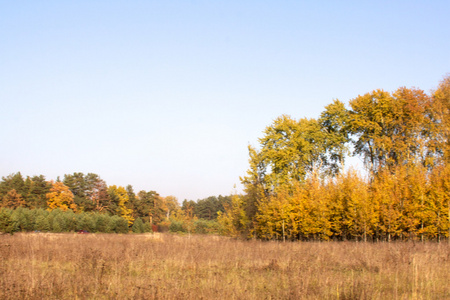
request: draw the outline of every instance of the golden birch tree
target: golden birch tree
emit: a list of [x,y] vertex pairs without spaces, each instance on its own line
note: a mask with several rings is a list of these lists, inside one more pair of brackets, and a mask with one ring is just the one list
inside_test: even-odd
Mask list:
[[48,210],[60,209],[64,211],[70,210],[76,211],[77,207],[74,201],[74,196],[68,187],[61,182],[51,182],[52,186],[49,193],[46,194]]
[[108,192],[113,201],[115,202],[117,206],[116,210],[117,214],[128,221],[128,225],[130,226],[134,223],[134,219],[132,215],[132,209],[128,208],[128,204],[129,198],[127,190],[123,187],[121,186],[117,187],[116,185],[113,185],[108,187]]

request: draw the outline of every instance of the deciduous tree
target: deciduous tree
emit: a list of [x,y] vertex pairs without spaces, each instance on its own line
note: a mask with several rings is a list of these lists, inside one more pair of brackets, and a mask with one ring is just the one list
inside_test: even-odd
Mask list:
[[127,207],[129,199],[129,197],[127,191],[124,187],[120,186],[118,187],[115,185],[113,185],[108,188],[109,197],[110,196],[113,202],[114,201],[117,205],[117,209],[116,213],[120,216],[128,221],[128,225],[131,226],[133,223],[134,219],[132,215],[132,211],[131,209]]
[[23,207],[25,206],[25,202],[23,199],[22,195],[18,193],[17,192],[15,189],[11,189],[3,198],[3,200],[2,207],[11,208],[13,209],[19,207]]
[[74,202],[74,198],[73,194],[68,187],[61,182],[52,182],[52,187],[50,188],[50,192],[46,194],[47,200],[47,206],[50,211],[58,208],[63,211],[67,211],[69,209],[76,211],[77,208]]

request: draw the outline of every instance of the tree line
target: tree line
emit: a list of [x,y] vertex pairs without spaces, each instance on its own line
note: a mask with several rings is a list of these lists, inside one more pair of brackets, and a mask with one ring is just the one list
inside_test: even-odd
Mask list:
[[40,231],[63,232],[82,230],[93,232],[109,232],[122,233],[130,231],[139,233],[148,232],[155,230],[191,233],[218,233],[220,229],[216,221],[219,211],[224,211],[224,204],[230,202],[230,196],[213,196],[195,201],[186,199],[181,207],[174,196],[161,197],[156,191],[148,191],[142,190],[136,193],[131,185],[124,186],[108,185],[99,175],[92,173],[84,174],[79,172],[64,175],[62,181],[59,177],[56,181],[48,180],[42,175],[24,177],[18,172],[2,178],[0,182],[0,219],[1,225],[0,231]]
[[43,175],[24,178],[20,172],[2,178],[0,185],[0,196],[2,200],[1,207],[14,209],[18,207],[24,207],[32,209],[45,209],[50,211],[57,209],[64,211],[70,210],[74,212],[96,212],[119,216],[127,220],[130,226],[138,218],[146,219],[151,223],[157,223],[164,219],[167,213],[179,207],[177,200],[173,197],[161,197],[156,191],[141,191],[136,194],[131,185],[125,187],[113,185],[108,186],[104,180],[98,175],[93,173],[84,174],[82,173],[66,174],[61,181],[60,177],[55,181],[47,181]]
[[[337,99],[325,107],[319,118],[296,120],[287,115],[282,115],[266,128],[257,148],[249,146],[250,165],[246,176],[241,178],[246,194],[233,196],[231,205],[218,217],[226,232],[231,235],[268,239],[311,240],[383,240],[402,239],[439,240],[450,237],[450,126],[450,76],[446,76],[440,83],[437,89],[428,94],[419,89],[402,87],[391,93],[383,90],[375,90],[350,100],[347,106]],[[350,156],[358,157],[364,164],[364,172],[345,168],[345,159]]]

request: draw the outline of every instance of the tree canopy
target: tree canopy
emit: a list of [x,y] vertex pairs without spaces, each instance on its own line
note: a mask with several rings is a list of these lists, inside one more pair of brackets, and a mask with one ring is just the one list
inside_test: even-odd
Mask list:
[[[401,87],[392,93],[378,89],[350,100],[347,108],[339,99],[326,106],[318,119],[294,119],[286,114],[278,117],[265,129],[257,147],[249,146],[249,168],[246,175],[241,180],[245,188],[245,194],[234,200],[219,220],[231,232],[268,239],[386,239],[424,238],[437,239],[450,236],[450,197],[448,192],[450,148],[449,134],[450,116],[450,76],[446,76],[435,91],[429,94],[420,89]],[[364,170],[358,171],[344,169],[347,156],[359,157],[364,163]]]

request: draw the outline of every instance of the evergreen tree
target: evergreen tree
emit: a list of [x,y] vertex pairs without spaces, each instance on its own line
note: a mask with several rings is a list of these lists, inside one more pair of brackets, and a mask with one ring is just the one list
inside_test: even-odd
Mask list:
[[9,209],[4,208],[0,208],[0,232],[5,233],[13,234],[16,230],[16,224],[12,217],[11,216],[11,210]]
[[46,194],[50,192],[50,188],[53,187],[51,183],[46,181],[45,177],[42,175],[38,175],[40,176],[27,177],[25,184],[27,188],[27,192],[26,203],[27,207],[34,209],[39,208],[46,208],[47,202]]
[[144,223],[141,218],[137,218],[134,222],[132,227],[132,231],[135,233],[144,233],[145,231]]

